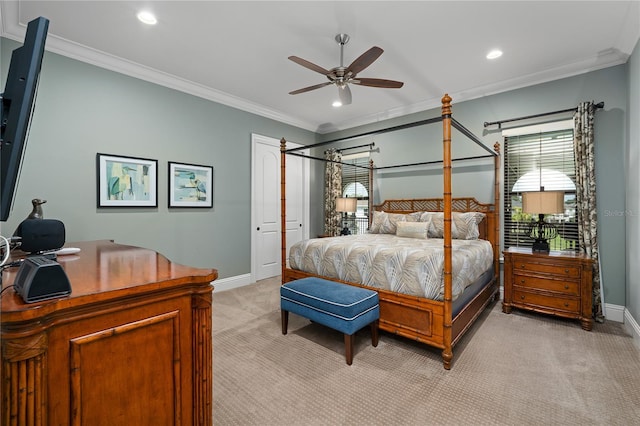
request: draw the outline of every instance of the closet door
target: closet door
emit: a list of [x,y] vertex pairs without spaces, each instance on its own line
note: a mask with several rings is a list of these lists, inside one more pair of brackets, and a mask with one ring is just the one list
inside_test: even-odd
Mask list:
[[[281,204],[280,183],[280,141],[276,139],[253,134],[252,139],[252,171],[252,221],[254,231],[252,237],[252,274],[255,281],[280,275],[281,271],[281,223],[280,208]],[[308,234],[307,228],[308,216],[308,160],[293,156],[287,156],[287,186],[286,190],[287,212],[286,230],[287,234],[287,253],[292,244],[305,238]],[[298,145],[292,144],[287,144],[287,149]]]

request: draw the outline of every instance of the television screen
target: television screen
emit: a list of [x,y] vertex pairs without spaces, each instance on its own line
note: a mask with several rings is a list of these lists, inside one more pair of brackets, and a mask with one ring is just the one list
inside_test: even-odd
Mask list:
[[49,22],[46,18],[40,17],[28,23],[24,45],[13,51],[2,98],[0,122],[0,158],[1,162],[0,177],[0,221],[6,221],[9,215],[17,185],[24,151],[27,140],[32,111],[35,103],[38,79],[40,72]]

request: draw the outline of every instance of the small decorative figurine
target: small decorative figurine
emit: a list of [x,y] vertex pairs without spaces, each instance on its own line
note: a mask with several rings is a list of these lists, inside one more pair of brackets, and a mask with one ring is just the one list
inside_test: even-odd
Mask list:
[[31,212],[28,216],[27,219],[43,219],[44,217],[42,207],[41,205],[47,202],[47,200],[42,200],[37,198],[32,200],[32,202],[33,208]]

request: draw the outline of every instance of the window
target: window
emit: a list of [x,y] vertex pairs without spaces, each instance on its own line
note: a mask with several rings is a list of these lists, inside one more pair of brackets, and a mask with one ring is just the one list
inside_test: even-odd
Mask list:
[[558,230],[558,236],[549,242],[551,250],[578,250],[578,236],[575,181],[575,167],[573,145],[573,128],[564,128],[559,130],[541,131],[534,133],[510,135],[505,131],[504,156],[504,246],[531,247],[533,240],[529,236],[529,225],[538,219],[537,215],[522,212],[522,192],[529,191],[551,190],[564,192],[564,213],[545,215],[545,221],[554,224]]
[[368,218],[369,180],[369,152],[355,154],[343,155],[342,160],[343,164],[342,169],[342,192],[344,197],[357,198],[357,211],[349,217],[349,227],[353,235],[358,234],[366,233],[368,228]]

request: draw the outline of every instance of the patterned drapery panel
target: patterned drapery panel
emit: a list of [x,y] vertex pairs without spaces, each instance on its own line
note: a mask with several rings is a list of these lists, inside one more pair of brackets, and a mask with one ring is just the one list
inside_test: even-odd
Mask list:
[[341,220],[340,213],[336,211],[336,199],[342,196],[342,165],[341,163],[342,157],[341,153],[334,149],[325,151],[325,159],[327,160],[325,164],[325,186],[324,209],[325,230],[324,231],[326,235],[336,236],[340,234],[341,226]]
[[595,108],[594,102],[583,102],[578,105],[574,118],[574,145],[576,168],[576,195],[578,219],[578,226],[579,246],[593,259],[593,313],[595,321],[604,322],[604,317],[602,307],[600,273],[599,254],[597,234],[596,189],[594,147],[594,127],[593,127]]

